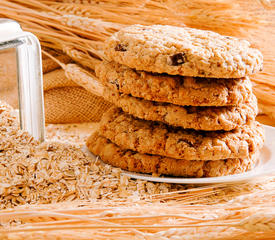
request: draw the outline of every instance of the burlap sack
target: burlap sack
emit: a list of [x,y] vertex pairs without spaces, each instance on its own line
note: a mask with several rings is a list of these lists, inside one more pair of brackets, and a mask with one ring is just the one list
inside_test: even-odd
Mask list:
[[64,87],[68,86],[69,87],[75,87],[79,85],[75,83],[75,82],[67,78],[66,79],[65,73],[63,69],[60,68],[53,71],[47,73],[43,75],[43,87],[44,91],[46,91],[55,88]]
[[99,121],[102,115],[111,105],[111,104],[105,101],[102,97],[98,97],[89,92],[81,87],[65,87],[61,88],[56,88],[49,90],[44,93],[45,111],[45,118],[47,123],[73,123],[82,122]]
[[94,95],[83,88],[73,81],[67,78],[63,69],[60,68],[53,71],[44,74],[43,81],[44,96],[45,116],[46,123],[74,123],[95,121],[99,121],[102,115],[111,105],[102,98]]

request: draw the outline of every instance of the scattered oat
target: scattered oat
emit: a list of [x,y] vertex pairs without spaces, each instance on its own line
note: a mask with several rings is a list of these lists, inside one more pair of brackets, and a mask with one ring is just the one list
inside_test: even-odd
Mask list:
[[0,187],[0,208],[7,208],[25,204],[53,203],[62,201],[83,200],[92,200],[90,201],[109,199],[129,199],[133,201],[149,198],[151,194],[156,194],[185,189],[185,187],[180,185],[147,182],[138,180],[133,180],[121,174],[120,169],[104,165],[97,159],[95,159],[82,151],[83,143],[96,124],[56,125],[47,125],[47,132],[48,141],[40,144],[36,141],[26,132],[19,130],[19,126],[16,112],[12,108],[1,102],[0,109],[0,174],[1,178]]

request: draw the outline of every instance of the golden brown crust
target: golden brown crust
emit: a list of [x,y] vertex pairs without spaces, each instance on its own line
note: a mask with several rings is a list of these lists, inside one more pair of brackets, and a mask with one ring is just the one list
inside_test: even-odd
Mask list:
[[166,103],[160,103],[146,100],[118,93],[106,88],[104,92],[104,98],[108,101],[123,109],[123,111],[142,119],[154,121],[159,121],[169,125],[198,130],[214,131],[215,130],[224,130],[229,131],[245,124],[250,121],[255,120],[258,110],[256,97],[252,94],[252,97],[249,102],[238,106],[218,107],[200,107],[182,106]]
[[262,126],[256,122],[252,122],[239,128],[229,132],[219,131],[208,131],[210,132],[189,130],[169,126],[162,123],[155,122],[138,119],[130,115],[123,112],[120,108],[113,107],[104,114],[100,123],[100,128],[99,133],[113,142],[123,149],[130,149],[142,153],[160,155],[178,159],[193,160],[215,160],[231,158],[246,158],[263,146],[264,136],[264,131]]
[[197,106],[220,106],[237,105],[245,102],[251,98],[252,92],[252,84],[248,77],[237,79],[224,79],[202,78],[175,76],[170,76],[166,74],[154,74],[141,71],[136,71],[128,67],[112,62],[103,61],[98,65],[96,67],[96,75],[103,84],[114,91],[153,101],[171,103],[182,106],[186,105]]
[[144,173],[153,173],[176,176],[187,177],[215,177],[236,174],[245,172],[253,168],[258,157],[259,151],[255,152],[250,158],[239,158],[222,160],[212,161],[196,161],[180,160],[154,155],[143,154],[129,150],[123,150],[113,143],[104,137],[101,136],[96,132],[90,136],[87,141],[87,148],[94,154],[100,156],[102,161],[113,166],[121,168],[125,170]]
[[105,53],[107,60],[117,62],[139,70],[158,73],[167,73],[171,75],[194,76],[220,78],[239,78],[256,72],[262,70],[263,60],[263,55],[256,49],[252,48],[249,42],[245,40],[238,39],[234,37],[223,36],[217,33],[184,27],[179,27],[163,25],[153,25],[149,26],[137,25],[132,25],[117,32],[106,41],[105,46]]

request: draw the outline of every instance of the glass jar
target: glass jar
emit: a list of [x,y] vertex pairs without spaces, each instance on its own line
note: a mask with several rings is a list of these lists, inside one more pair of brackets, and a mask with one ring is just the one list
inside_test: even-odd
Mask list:
[[19,109],[20,123],[21,128],[29,132],[37,140],[44,141],[44,130],[45,126],[44,119],[43,90],[41,56],[41,50],[39,41],[33,34],[23,31],[18,23],[12,20],[0,18],[0,79],[1,83],[0,94],[0,100],[6,101],[8,103],[13,107]]

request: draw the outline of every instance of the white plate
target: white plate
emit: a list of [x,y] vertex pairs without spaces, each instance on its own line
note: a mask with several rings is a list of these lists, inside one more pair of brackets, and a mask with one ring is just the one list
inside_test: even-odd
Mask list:
[[[226,176],[218,177],[196,178],[171,177],[153,177],[149,174],[143,174],[132,172],[126,171],[122,171],[122,174],[130,177],[136,179],[140,179],[148,181],[159,182],[171,183],[188,184],[202,184],[225,183],[229,183],[247,181],[255,180],[257,178],[269,175],[275,174],[275,128],[268,126],[264,126],[265,130],[265,144],[261,152],[259,160],[256,164],[255,168],[245,173]],[[82,149],[91,156],[95,158],[96,156],[89,152],[86,146]]]

